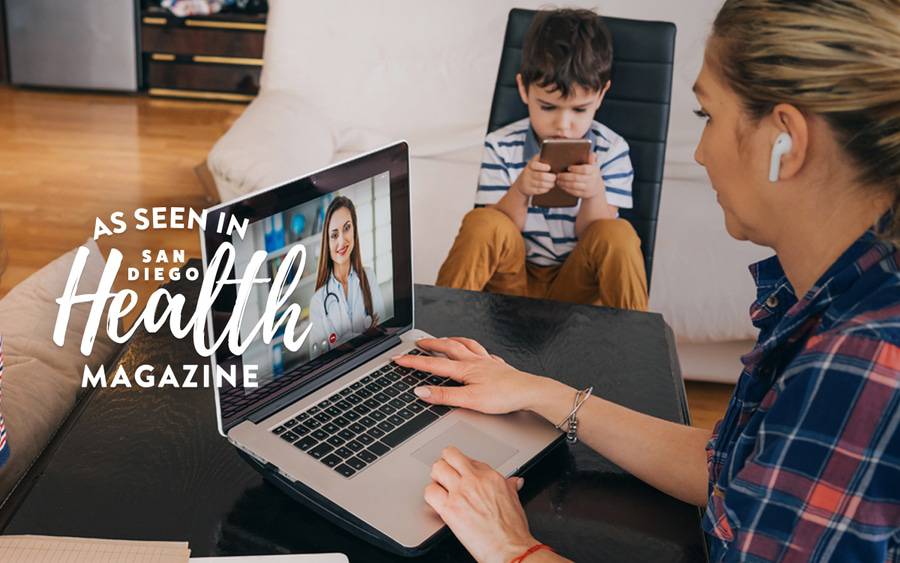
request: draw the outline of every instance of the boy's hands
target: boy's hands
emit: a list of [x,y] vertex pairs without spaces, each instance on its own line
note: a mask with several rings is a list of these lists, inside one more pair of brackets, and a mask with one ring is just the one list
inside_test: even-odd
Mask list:
[[596,154],[592,152],[589,164],[570,166],[567,171],[559,174],[556,182],[559,187],[571,195],[584,199],[591,199],[601,194],[605,194],[605,189],[597,162]]
[[557,175],[550,173],[550,165],[539,160],[539,155],[534,155],[513,185],[518,191],[526,197],[543,194],[549,191],[556,185],[571,195],[584,199],[591,199],[601,194],[605,194],[605,189],[597,162],[597,155],[592,153],[588,164],[571,166],[567,171]]
[[549,172],[551,168],[549,164],[544,163],[539,160],[539,155],[535,155],[528,163],[513,185],[516,189],[526,197],[543,194],[551,190],[556,183],[558,176]]

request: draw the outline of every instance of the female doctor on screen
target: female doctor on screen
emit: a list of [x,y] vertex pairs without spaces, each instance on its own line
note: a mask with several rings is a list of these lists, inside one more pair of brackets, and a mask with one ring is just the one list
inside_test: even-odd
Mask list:
[[309,338],[311,357],[315,357],[336,345],[364,332],[378,324],[384,311],[383,300],[371,269],[363,268],[360,250],[355,207],[350,199],[340,196],[334,199],[326,212],[315,291],[310,306],[310,317],[312,324]]

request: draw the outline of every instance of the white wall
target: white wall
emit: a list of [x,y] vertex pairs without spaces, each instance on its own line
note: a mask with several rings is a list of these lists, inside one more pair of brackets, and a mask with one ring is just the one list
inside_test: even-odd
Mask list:
[[[513,7],[536,8],[552,6],[539,0],[500,1],[460,0],[442,3],[418,0],[391,0],[315,2],[272,0],[261,95],[232,130],[241,133],[227,143],[223,140],[209,160],[217,179],[246,191],[245,178],[264,169],[268,179],[294,177],[324,165],[325,153],[337,160],[400,138],[408,139],[412,154],[411,171],[415,281],[432,284],[465,212],[472,208],[481,152],[508,11]],[[692,160],[704,124],[691,113],[697,106],[690,89],[702,63],[704,43],[721,0],[609,0],[565,2],[558,5],[589,7],[609,16],[674,22],[678,29],[667,157],[650,306],[664,315],[680,340],[695,342],[748,339],[756,335],[746,312],[755,290],[745,267],[772,251],[732,240],[725,231],[723,218],[703,169]]]

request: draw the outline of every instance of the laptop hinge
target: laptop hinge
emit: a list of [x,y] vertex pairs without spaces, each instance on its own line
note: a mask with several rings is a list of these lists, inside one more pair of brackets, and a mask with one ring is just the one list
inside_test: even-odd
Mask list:
[[401,341],[400,337],[395,335],[380,342],[370,349],[361,352],[327,373],[315,378],[307,384],[301,386],[282,397],[252,412],[246,419],[254,423],[259,423],[273,414],[341,377],[386,351],[398,345]]

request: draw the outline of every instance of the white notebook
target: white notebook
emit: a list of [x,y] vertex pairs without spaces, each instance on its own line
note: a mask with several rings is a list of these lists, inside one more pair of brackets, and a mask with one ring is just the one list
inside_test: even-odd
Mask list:
[[15,561],[19,563],[51,563],[61,561],[68,563],[185,563],[189,561],[190,551],[186,542],[137,541],[27,535],[2,535],[0,539],[0,561]]
[[279,555],[247,556],[225,557],[196,557],[190,558],[190,561],[200,563],[350,563],[346,555],[335,553],[328,554],[301,554]]
[[277,555],[226,557],[200,557],[190,558],[190,550],[187,542],[145,541],[119,540],[29,535],[0,535],[0,562],[13,561],[20,563],[55,563],[61,561],[68,563],[187,563],[191,561],[203,563],[349,563],[348,558],[341,554]]

